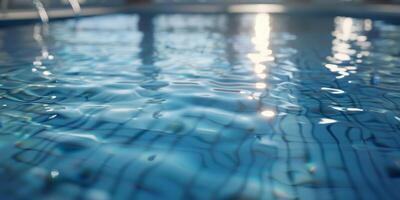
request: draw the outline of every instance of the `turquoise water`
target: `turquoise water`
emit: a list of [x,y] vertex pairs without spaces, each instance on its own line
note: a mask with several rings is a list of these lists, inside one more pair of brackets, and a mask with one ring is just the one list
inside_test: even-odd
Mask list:
[[47,27],[37,24],[0,28],[0,199],[285,199],[399,199],[400,169],[400,25],[380,20],[345,17],[321,17],[257,14],[235,15],[220,14],[212,15],[167,14],[159,15],[120,14],[51,22]]

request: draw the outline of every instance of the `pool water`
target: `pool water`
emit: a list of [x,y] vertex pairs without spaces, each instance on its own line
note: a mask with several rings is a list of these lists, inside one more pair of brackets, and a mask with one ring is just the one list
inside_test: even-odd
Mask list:
[[280,15],[261,14],[120,14],[51,22],[48,26],[39,24],[4,27],[0,29],[0,199],[232,199],[400,199],[400,169],[400,25],[385,21],[365,18]]

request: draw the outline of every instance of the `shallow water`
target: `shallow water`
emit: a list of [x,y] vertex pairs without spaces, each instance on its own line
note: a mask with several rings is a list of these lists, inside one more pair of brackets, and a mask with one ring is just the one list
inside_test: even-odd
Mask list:
[[400,26],[379,20],[344,17],[306,17],[262,14],[248,15],[152,15],[122,14],[53,22],[47,27],[39,24],[2,28],[0,34],[0,193],[0,199],[216,199],[399,199],[400,169]]

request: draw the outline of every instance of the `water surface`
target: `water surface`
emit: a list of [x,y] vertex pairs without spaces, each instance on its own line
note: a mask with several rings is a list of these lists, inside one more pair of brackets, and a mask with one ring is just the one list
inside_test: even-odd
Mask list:
[[400,26],[379,20],[344,17],[306,17],[262,14],[236,15],[181,15],[120,14],[51,22],[48,27],[38,24],[1,28],[0,36],[0,199],[274,199],[399,199],[400,169]]

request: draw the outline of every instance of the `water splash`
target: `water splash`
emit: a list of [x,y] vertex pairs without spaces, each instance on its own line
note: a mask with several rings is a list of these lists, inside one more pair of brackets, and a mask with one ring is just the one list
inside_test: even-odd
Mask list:
[[43,4],[40,0],[33,0],[33,3],[37,11],[42,23],[44,24],[48,24],[49,20],[49,18],[46,10]]
[[79,1],[80,0],[68,0],[68,1],[70,5],[73,10],[75,16],[79,16],[81,12],[81,7]]

